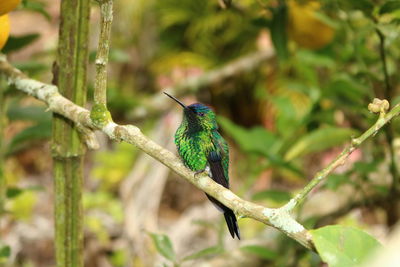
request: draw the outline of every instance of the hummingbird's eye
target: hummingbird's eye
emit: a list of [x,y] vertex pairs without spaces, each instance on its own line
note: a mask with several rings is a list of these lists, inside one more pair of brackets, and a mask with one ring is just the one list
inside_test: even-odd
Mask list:
[[205,114],[201,112],[197,113],[198,115],[203,117]]

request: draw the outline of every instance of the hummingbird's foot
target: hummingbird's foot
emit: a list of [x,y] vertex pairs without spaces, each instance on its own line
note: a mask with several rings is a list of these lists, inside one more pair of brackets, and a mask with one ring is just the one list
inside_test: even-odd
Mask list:
[[204,169],[195,171],[194,177],[197,178],[195,177],[201,174],[205,174],[211,177],[211,174],[209,166],[205,166],[207,167]]
[[206,173],[205,169],[201,170],[195,171],[194,178],[196,178],[196,176],[197,176],[204,173],[205,175]]

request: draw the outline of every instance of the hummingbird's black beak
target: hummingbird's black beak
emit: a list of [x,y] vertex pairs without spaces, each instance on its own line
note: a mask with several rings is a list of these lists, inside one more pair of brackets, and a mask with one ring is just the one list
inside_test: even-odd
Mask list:
[[181,102],[181,101],[176,98],[165,92],[163,93],[175,101],[179,104],[185,109],[187,108],[187,106]]

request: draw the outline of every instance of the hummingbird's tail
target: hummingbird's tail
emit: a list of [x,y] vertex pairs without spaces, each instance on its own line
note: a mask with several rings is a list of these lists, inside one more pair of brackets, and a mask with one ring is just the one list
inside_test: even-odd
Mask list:
[[235,236],[235,234],[240,241],[240,232],[238,226],[237,220],[235,215],[233,211],[230,209],[226,207],[226,208],[224,211],[224,216],[230,233],[233,239]]
[[227,226],[232,237],[233,238],[235,238],[235,234],[240,241],[240,233],[236,217],[233,211],[214,198],[206,194],[206,195],[209,199],[219,211],[223,212],[226,222]]

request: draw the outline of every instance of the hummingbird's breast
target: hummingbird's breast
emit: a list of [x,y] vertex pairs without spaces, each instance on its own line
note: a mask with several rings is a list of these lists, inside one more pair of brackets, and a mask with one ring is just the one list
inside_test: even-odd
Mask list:
[[207,160],[208,154],[213,150],[214,146],[210,134],[204,131],[200,131],[195,133],[187,133],[189,132],[184,130],[186,129],[179,127],[175,135],[175,143],[177,147],[178,153],[187,167],[194,171],[206,170],[207,165],[208,161]]

